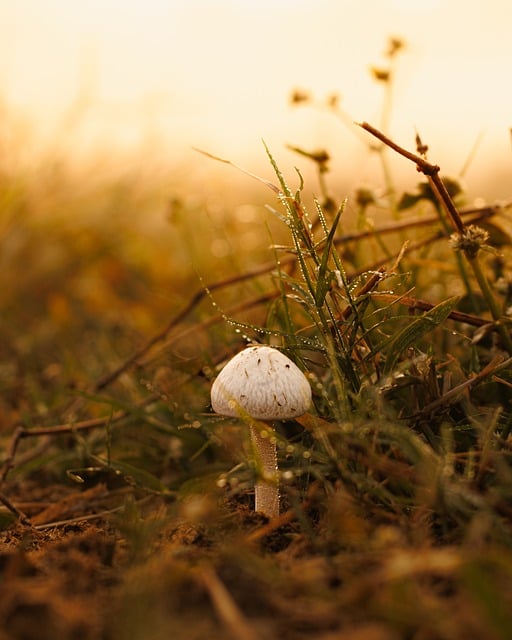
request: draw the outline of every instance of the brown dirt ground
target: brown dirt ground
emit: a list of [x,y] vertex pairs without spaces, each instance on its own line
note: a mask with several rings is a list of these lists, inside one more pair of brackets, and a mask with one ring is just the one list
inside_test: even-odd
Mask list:
[[[253,597],[251,571],[232,559],[224,563],[216,561],[217,547],[223,534],[183,517],[183,513],[157,496],[140,498],[135,490],[126,487],[112,490],[101,484],[83,490],[60,484],[43,487],[34,482],[25,482],[10,487],[9,498],[30,517],[31,527],[6,519],[5,530],[0,532],[0,640],[94,640],[101,638],[125,640],[176,638],[192,639],[239,638],[243,640],[254,640],[275,635],[268,618],[277,612],[267,611],[267,596]],[[290,525],[266,532],[266,520],[243,506],[231,506],[229,530],[253,535],[259,550],[272,554],[288,546]],[[255,631],[247,616],[259,619],[260,631]],[[227,589],[225,582],[238,590],[236,601]],[[309,626],[316,615],[308,614]],[[243,614],[237,599],[246,610]]]
[[[408,546],[398,530],[382,524],[371,530],[367,521],[344,518],[342,525],[347,545],[336,545],[331,554],[322,519],[315,521],[314,501],[307,522],[299,524],[289,510],[270,523],[244,503],[206,498],[187,503],[166,500],[157,495],[140,494],[134,487],[107,487],[105,483],[83,488],[71,485],[22,481],[5,486],[5,494],[32,519],[29,527],[5,516],[0,534],[0,640],[312,640],[503,640],[504,636],[494,632],[487,618],[457,582],[457,550],[425,546],[419,554]],[[404,574],[403,583],[386,573],[386,569]]]

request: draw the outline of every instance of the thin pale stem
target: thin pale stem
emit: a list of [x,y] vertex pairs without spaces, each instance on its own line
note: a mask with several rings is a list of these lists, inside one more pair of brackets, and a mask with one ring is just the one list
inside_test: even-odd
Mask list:
[[250,429],[252,446],[256,455],[260,478],[256,483],[255,488],[255,510],[265,515],[269,518],[273,518],[279,516],[279,496],[277,456],[277,450],[273,427],[268,423],[268,430],[264,432],[260,430],[257,426],[251,426]]

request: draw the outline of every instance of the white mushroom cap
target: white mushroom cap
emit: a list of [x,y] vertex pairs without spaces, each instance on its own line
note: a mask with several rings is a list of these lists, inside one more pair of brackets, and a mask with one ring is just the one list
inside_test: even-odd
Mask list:
[[311,405],[311,387],[303,372],[286,356],[276,349],[268,346],[252,346],[245,349],[232,358],[222,370],[212,385],[211,394],[211,403],[214,411],[219,414],[229,416],[240,416],[240,408],[256,420],[284,420],[299,416],[305,413]]

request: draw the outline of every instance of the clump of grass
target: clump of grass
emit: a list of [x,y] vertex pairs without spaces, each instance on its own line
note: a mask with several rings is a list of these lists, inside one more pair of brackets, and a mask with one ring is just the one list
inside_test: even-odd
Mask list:
[[[452,533],[457,521],[461,533],[482,504],[481,487],[473,484],[477,475],[492,486],[496,478],[485,463],[485,472],[480,465],[482,446],[507,463],[507,447],[501,438],[498,424],[509,403],[508,388],[499,389],[499,398],[482,407],[479,400],[482,388],[497,388],[496,376],[507,375],[511,362],[507,354],[506,325],[497,325],[494,329],[497,339],[492,352],[479,351],[472,342],[473,323],[465,334],[456,311],[461,296],[429,301],[424,312],[417,314],[407,286],[406,264],[413,251],[406,244],[378,269],[351,276],[335,244],[337,228],[344,211],[344,203],[330,221],[317,201],[313,218],[301,200],[302,183],[293,193],[270,155],[280,185],[278,197],[284,210],[283,221],[289,228],[292,244],[279,250],[293,256],[293,269],[275,271],[279,294],[274,303],[266,332],[310,372],[315,392],[316,417],[302,420],[312,438],[307,449],[299,447],[298,458],[308,452],[307,475],[335,487],[340,481],[365,499],[393,511],[408,511],[419,497],[429,495],[432,522],[449,520]],[[445,352],[443,334],[451,334],[450,352]],[[447,236],[442,235],[446,255],[451,254]],[[398,311],[400,301],[410,312],[405,315]],[[482,283],[478,275],[472,284],[477,287]],[[389,467],[387,474],[377,467]],[[321,231],[314,235],[315,226]]]

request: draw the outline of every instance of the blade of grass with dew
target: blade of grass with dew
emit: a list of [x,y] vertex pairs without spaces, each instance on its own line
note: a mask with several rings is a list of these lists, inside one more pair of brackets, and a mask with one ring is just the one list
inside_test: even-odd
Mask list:
[[281,201],[288,213],[287,224],[296,235],[296,239],[300,238],[310,253],[311,257],[318,263],[318,258],[317,258],[311,233],[304,221],[306,213],[302,205],[300,198],[300,194],[304,186],[304,182],[302,176],[298,170],[297,171],[300,181],[299,188],[294,196],[288,185],[278,165],[266,144],[263,143],[268,157],[280,184],[282,189]]
[[[350,286],[342,260],[336,251],[332,250],[331,253],[336,269],[335,275],[341,289],[343,290],[354,318],[352,333],[354,340],[358,330],[360,329],[364,331],[362,316],[360,309],[360,305],[356,304],[352,293],[354,286]],[[323,231],[329,240],[331,233],[334,237],[334,231],[338,225],[342,213],[344,212],[347,200],[343,201],[340,206],[332,228],[329,232],[322,208],[319,202],[315,200],[317,211]],[[331,244],[335,244],[333,236]]]
[[330,289],[331,284],[328,270],[329,260],[333,252],[333,244],[334,238],[341,215],[343,209],[339,209],[336,215],[330,230],[327,236],[326,241],[318,271],[315,295],[315,303],[317,307],[323,306],[327,293]]
[[[272,243],[276,268],[277,283],[279,291],[279,298],[278,298],[282,312],[280,316],[284,321],[285,331],[289,336],[294,336],[296,332],[293,319],[290,312],[288,302],[288,298],[286,294],[285,283],[286,274],[281,270],[281,262],[279,258],[277,249],[274,243]],[[277,299],[276,302],[269,307],[269,312],[267,320],[267,325],[272,311],[277,311]],[[272,239],[270,230],[267,226],[267,229]]]
[[417,318],[402,330],[393,336],[387,347],[388,356],[385,367],[385,372],[388,373],[393,370],[400,355],[404,351],[415,344],[434,329],[445,321],[460,299],[460,296],[453,296],[437,305],[423,315]]

